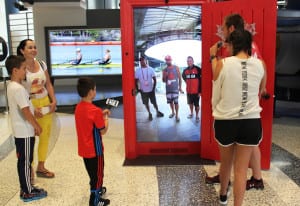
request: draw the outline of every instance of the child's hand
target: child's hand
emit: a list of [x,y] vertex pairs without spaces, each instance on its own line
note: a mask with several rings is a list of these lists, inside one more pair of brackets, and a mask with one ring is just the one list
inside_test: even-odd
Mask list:
[[34,128],[35,134],[37,136],[38,136],[42,133],[42,129],[38,123]]
[[103,111],[103,115],[111,116],[110,115],[111,113],[109,109],[104,109]]

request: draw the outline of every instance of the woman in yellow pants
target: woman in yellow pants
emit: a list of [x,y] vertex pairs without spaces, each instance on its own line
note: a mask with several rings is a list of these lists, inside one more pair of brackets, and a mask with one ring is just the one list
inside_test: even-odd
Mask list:
[[37,176],[47,178],[52,178],[56,175],[54,173],[45,168],[45,162],[47,157],[50,135],[52,124],[52,113],[55,112],[56,106],[56,100],[53,86],[50,79],[46,64],[42,61],[37,61],[35,58],[37,54],[36,46],[34,41],[30,39],[26,39],[21,41],[17,49],[17,54],[25,57],[27,66],[25,86],[30,93],[30,97],[34,107],[35,107],[35,116],[38,122],[42,128],[42,132],[39,137],[38,152],[38,163],[36,172]]

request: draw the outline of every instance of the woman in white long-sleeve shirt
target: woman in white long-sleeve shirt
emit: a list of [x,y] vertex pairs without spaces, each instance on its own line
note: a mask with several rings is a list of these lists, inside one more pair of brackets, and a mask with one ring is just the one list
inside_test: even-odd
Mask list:
[[217,49],[217,44],[210,49],[212,63],[213,79],[213,89],[212,102],[213,116],[215,120],[214,126],[215,132],[215,137],[219,145],[221,161],[220,172],[221,189],[220,190],[220,204],[227,204],[227,195],[230,175],[232,164],[234,168],[234,206],[242,205],[246,185],[247,171],[251,154],[254,147],[258,145],[262,138],[262,130],[260,116],[261,108],[259,104],[259,92],[262,85],[262,81],[265,77],[263,63],[259,59],[251,57],[251,51],[252,35],[247,31],[235,30],[230,35],[228,39],[228,48],[233,56],[218,60],[215,56]]

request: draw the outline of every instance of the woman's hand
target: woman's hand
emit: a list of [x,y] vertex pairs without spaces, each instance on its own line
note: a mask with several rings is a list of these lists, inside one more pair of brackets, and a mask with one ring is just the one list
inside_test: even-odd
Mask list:
[[219,45],[218,47],[219,43],[220,42],[216,42],[213,46],[210,47],[210,56],[216,56],[218,51],[220,47]]
[[42,118],[43,116],[42,112],[42,108],[35,108],[34,111],[34,116],[37,118]]
[[56,109],[56,102],[52,102],[52,104],[51,102],[49,106],[50,110],[49,113],[54,113]]

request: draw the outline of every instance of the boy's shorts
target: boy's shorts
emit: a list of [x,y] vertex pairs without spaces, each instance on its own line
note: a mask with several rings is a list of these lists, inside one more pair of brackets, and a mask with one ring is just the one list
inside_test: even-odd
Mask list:
[[179,97],[178,93],[167,93],[166,95],[167,99],[167,103],[172,103],[173,101],[174,104],[178,104],[178,95]]
[[262,132],[261,119],[238,119],[236,120],[215,120],[214,125],[215,133],[215,137],[218,143],[223,146],[229,146],[235,143],[241,145],[251,146],[255,146],[259,145],[259,144],[262,139]]
[[199,107],[199,101],[200,99],[199,94],[187,94],[187,102],[188,104],[192,104],[196,107]]

